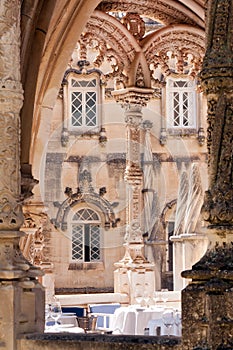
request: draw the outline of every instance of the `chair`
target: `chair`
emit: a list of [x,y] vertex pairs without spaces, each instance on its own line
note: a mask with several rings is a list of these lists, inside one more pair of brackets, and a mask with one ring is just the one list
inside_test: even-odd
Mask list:
[[85,308],[81,307],[71,306],[70,307],[66,306],[62,306],[62,313],[72,313],[76,314],[77,317],[81,317],[85,316]]
[[116,309],[120,308],[122,306],[118,303],[113,303],[115,304],[89,304],[88,306],[89,314],[97,316],[97,321],[96,328],[99,329],[105,329],[107,330],[111,328],[111,318],[114,313]]

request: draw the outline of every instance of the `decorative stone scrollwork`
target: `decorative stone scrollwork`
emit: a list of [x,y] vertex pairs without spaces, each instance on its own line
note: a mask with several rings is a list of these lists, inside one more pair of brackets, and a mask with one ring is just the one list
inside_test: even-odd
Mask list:
[[156,80],[154,77],[155,70],[160,66],[164,76],[168,76],[172,73],[181,74],[187,74],[194,78],[199,73],[204,55],[204,32],[185,25],[181,26],[177,25],[175,28],[168,31],[167,28],[162,29],[158,32],[155,32],[154,35],[148,43],[143,48],[144,53],[148,63],[151,67],[152,80],[156,85]]
[[85,169],[80,175],[79,180],[79,187],[75,193],[73,193],[72,189],[68,187],[65,190],[65,194],[67,195],[67,199],[61,203],[54,203],[55,206],[58,207],[58,210],[56,218],[52,220],[52,222],[56,228],[59,228],[63,231],[67,229],[67,218],[71,208],[78,204],[82,203],[86,203],[86,205],[93,205],[100,209],[100,211],[104,216],[105,221],[104,224],[106,229],[110,228],[110,224],[112,227],[116,227],[119,220],[118,218],[115,218],[113,207],[110,202],[103,197],[104,193],[96,193],[92,185],[92,180],[90,172]]

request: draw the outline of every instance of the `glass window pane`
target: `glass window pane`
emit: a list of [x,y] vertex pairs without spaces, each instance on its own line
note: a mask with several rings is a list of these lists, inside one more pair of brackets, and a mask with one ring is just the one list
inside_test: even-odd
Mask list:
[[82,225],[73,225],[72,228],[72,259],[75,260],[83,261],[83,229]]
[[72,126],[81,126],[82,124],[82,109],[83,111],[82,102],[82,93],[80,92],[72,92],[71,97],[71,122]]
[[95,261],[100,260],[100,231],[99,226],[92,226],[90,227],[91,231],[91,236],[90,243],[91,241],[90,248],[90,255],[91,261]]
[[86,95],[86,125],[89,126],[96,126],[96,93],[94,92],[87,92]]
[[73,217],[73,221],[99,221],[99,215],[98,217],[97,213],[90,209],[80,209]]
[[191,128],[195,127],[195,117],[196,119],[195,110],[195,82],[190,80],[174,80],[169,79],[167,86],[167,103],[168,125],[171,127],[180,128],[187,127]]

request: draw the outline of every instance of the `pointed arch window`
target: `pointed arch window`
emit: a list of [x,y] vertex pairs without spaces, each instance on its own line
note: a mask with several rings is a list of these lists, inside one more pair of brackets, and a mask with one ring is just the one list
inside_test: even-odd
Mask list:
[[188,79],[183,79],[179,78],[173,79],[169,78],[167,82],[167,94],[166,98],[167,104],[167,123],[168,129],[195,129],[196,127],[196,84],[194,80]]
[[100,261],[101,257],[100,242],[100,219],[98,214],[94,210],[87,208],[78,210],[73,217],[71,226],[72,228],[72,260],[83,262],[93,262]]

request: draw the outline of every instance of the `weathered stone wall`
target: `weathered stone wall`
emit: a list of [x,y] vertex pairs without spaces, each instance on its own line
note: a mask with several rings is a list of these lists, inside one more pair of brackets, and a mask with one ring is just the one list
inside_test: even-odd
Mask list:
[[86,334],[79,335],[71,334],[60,334],[58,335],[44,334],[42,335],[34,335],[26,336],[22,339],[19,340],[19,350],[84,350],[161,350],[172,349],[177,350],[181,349],[180,338],[167,337],[125,336],[100,335]]

